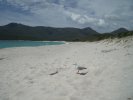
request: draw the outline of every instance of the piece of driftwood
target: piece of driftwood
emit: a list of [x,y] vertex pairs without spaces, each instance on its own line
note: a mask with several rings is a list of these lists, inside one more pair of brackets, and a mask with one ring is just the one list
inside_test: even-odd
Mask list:
[[54,72],[48,75],[54,75],[58,73],[58,71],[57,71],[55,72]]

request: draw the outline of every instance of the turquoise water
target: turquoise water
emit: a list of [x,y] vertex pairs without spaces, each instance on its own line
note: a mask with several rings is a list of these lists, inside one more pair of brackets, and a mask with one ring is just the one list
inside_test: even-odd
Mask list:
[[12,40],[0,40],[0,48],[5,48],[18,47],[34,47],[39,46],[52,45],[60,45],[65,43],[63,42],[51,42],[37,41],[26,41]]

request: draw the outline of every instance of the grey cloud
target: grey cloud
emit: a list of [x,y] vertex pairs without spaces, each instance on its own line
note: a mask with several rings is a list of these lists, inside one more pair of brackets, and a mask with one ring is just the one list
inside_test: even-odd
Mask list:
[[[28,24],[28,22],[32,25],[43,25],[47,26],[64,27],[91,27],[101,32],[113,30],[113,29],[121,27],[126,27],[129,29],[133,28],[132,26],[133,22],[133,0],[6,0],[8,4],[27,12],[32,13],[32,15],[27,15],[20,12],[11,12],[10,10],[10,18],[5,19],[5,20],[14,21],[15,18],[19,21],[23,22]],[[21,16],[18,20],[16,15],[20,15],[24,17],[22,18]],[[1,11],[1,13],[4,13],[5,17],[7,13]],[[0,20],[4,20],[4,16],[3,18],[0,18]],[[3,0],[0,0],[0,2],[3,2]],[[30,19],[31,17],[32,21]]]
[[100,19],[87,16],[88,15],[83,15],[71,12],[67,12],[69,11],[65,12],[66,14],[66,16],[70,17],[72,20],[80,24],[84,24],[83,25],[88,23],[89,24],[97,26],[101,26],[102,27],[106,25],[105,20],[104,19]]

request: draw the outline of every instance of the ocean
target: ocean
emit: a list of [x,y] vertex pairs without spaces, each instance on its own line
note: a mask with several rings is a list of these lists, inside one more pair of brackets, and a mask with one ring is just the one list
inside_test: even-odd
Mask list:
[[59,45],[64,44],[64,42],[60,42],[46,41],[30,41],[16,40],[0,40],[0,48],[6,48],[19,47],[33,47],[40,46],[53,45]]

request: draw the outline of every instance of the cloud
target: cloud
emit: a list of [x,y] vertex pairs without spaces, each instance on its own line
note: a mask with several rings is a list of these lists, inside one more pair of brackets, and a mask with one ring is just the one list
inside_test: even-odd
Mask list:
[[30,25],[42,25],[46,26],[63,27],[76,27],[80,28],[85,27],[91,27],[101,32],[114,30],[115,29],[121,27],[128,27],[126,28],[131,29],[133,28],[132,23],[133,25],[133,0],[0,0],[0,13],[2,13],[2,17],[0,19],[0,26],[4,23],[15,21],[16,22],[21,22]]
[[69,11],[65,12],[66,14],[66,16],[70,17],[72,21],[73,21],[79,24],[82,24],[83,26],[87,24],[89,25],[89,24],[93,26],[104,27],[106,26],[104,25],[107,25],[104,19],[100,19],[87,16],[88,15],[83,15],[71,12],[67,12]]
[[105,15],[104,18],[108,20],[115,21],[119,21],[123,20],[121,16],[110,14],[112,15]]
[[103,26],[107,25],[103,19],[99,19],[98,25],[102,27],[105,27]]

